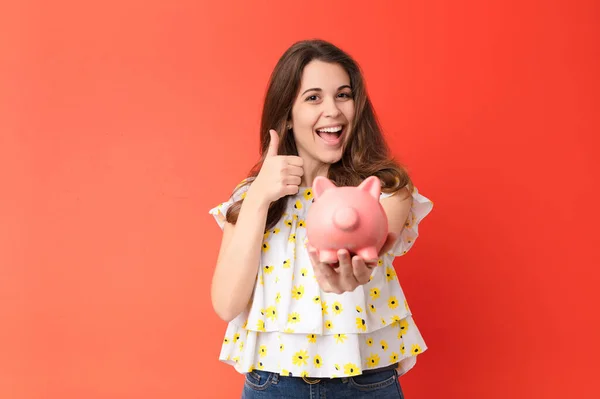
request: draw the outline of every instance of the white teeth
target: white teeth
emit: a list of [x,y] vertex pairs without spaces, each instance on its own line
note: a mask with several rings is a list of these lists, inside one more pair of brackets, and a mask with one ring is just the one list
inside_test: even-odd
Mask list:
[[340,132],[342,129],[342,127],[340,126],[336,127],[334,127],[328,128],[318,129],[317,132],[324,132],[333,133]]

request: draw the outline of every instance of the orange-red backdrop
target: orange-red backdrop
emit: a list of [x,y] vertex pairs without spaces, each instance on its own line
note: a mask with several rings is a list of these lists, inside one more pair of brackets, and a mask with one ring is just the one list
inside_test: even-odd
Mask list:
[[176,398],[236,398],[241,392],[242,377],[217,360],[225,325],[211,310],[209,287],[221,233],[206,211],[223,200],[256,159],[261,103],[269,73],[282,52],[297,39],[318,37],[333,41],[354,55],[363,67],[372,99],[395,155],[408,166],[420,190],[437,204],[433,213],[425,220],[415,249],[395,264],[429,348],[411,372],[401,379],[407,398],[598,398],[599,279],[597,182],[600,9],[595,1],[502,1],[492,5],[478,1],[376,2],[225,2],[112,0],[96,3],[69,1],[3,2],[0,22],[0,397],[13,399]]

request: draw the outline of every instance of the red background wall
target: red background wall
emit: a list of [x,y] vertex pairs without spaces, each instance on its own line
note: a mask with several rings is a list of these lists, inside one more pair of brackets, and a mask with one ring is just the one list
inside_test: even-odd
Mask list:
[[492,5],[478,1],[378,2],[226,2],[109,0],[96,4],[71,1],[5,1],[0,11],[0,398],[40,398],[236,398],[241,393],[242,377],[216,360],[225,326],[212,311],[208,290],[221,233],[206,211],[224,199],[257,157],[259,116],[268,75],[282,52],[296,40],[317,37],[333,41],[351,53],[363,67],[372,99],[395,155],[408,165],[419,190],[437,203],[433,213],[423,222],[419,241],[412,251],[395,265],[430,350],[420,357],[417,367],[401,379],[407,398],[599,398],[598,237],[598,164],[600,39],[600,8],[595,1],[502,1]]

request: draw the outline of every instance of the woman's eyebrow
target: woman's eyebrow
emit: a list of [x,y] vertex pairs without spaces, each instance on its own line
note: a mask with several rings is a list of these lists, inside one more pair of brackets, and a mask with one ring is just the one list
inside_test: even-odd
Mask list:
[[[310,91],[316,91],[320,92],[323,90],[320,88],[310,88],[303,92],[302,95],[303,95]],[[337,88],[338,91],[342,89],[347,88],[351,89],[352,88],[348,85],[343,85]]]

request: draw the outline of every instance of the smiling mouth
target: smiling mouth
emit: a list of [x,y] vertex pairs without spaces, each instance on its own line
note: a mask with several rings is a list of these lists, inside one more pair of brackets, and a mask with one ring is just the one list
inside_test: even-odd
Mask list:
[[339,126],[331,128],[316,129],[316,134],[327,144],[331,145],[335,145],[339,143],[342,136],[346,129],[344,125],[339,125]]

